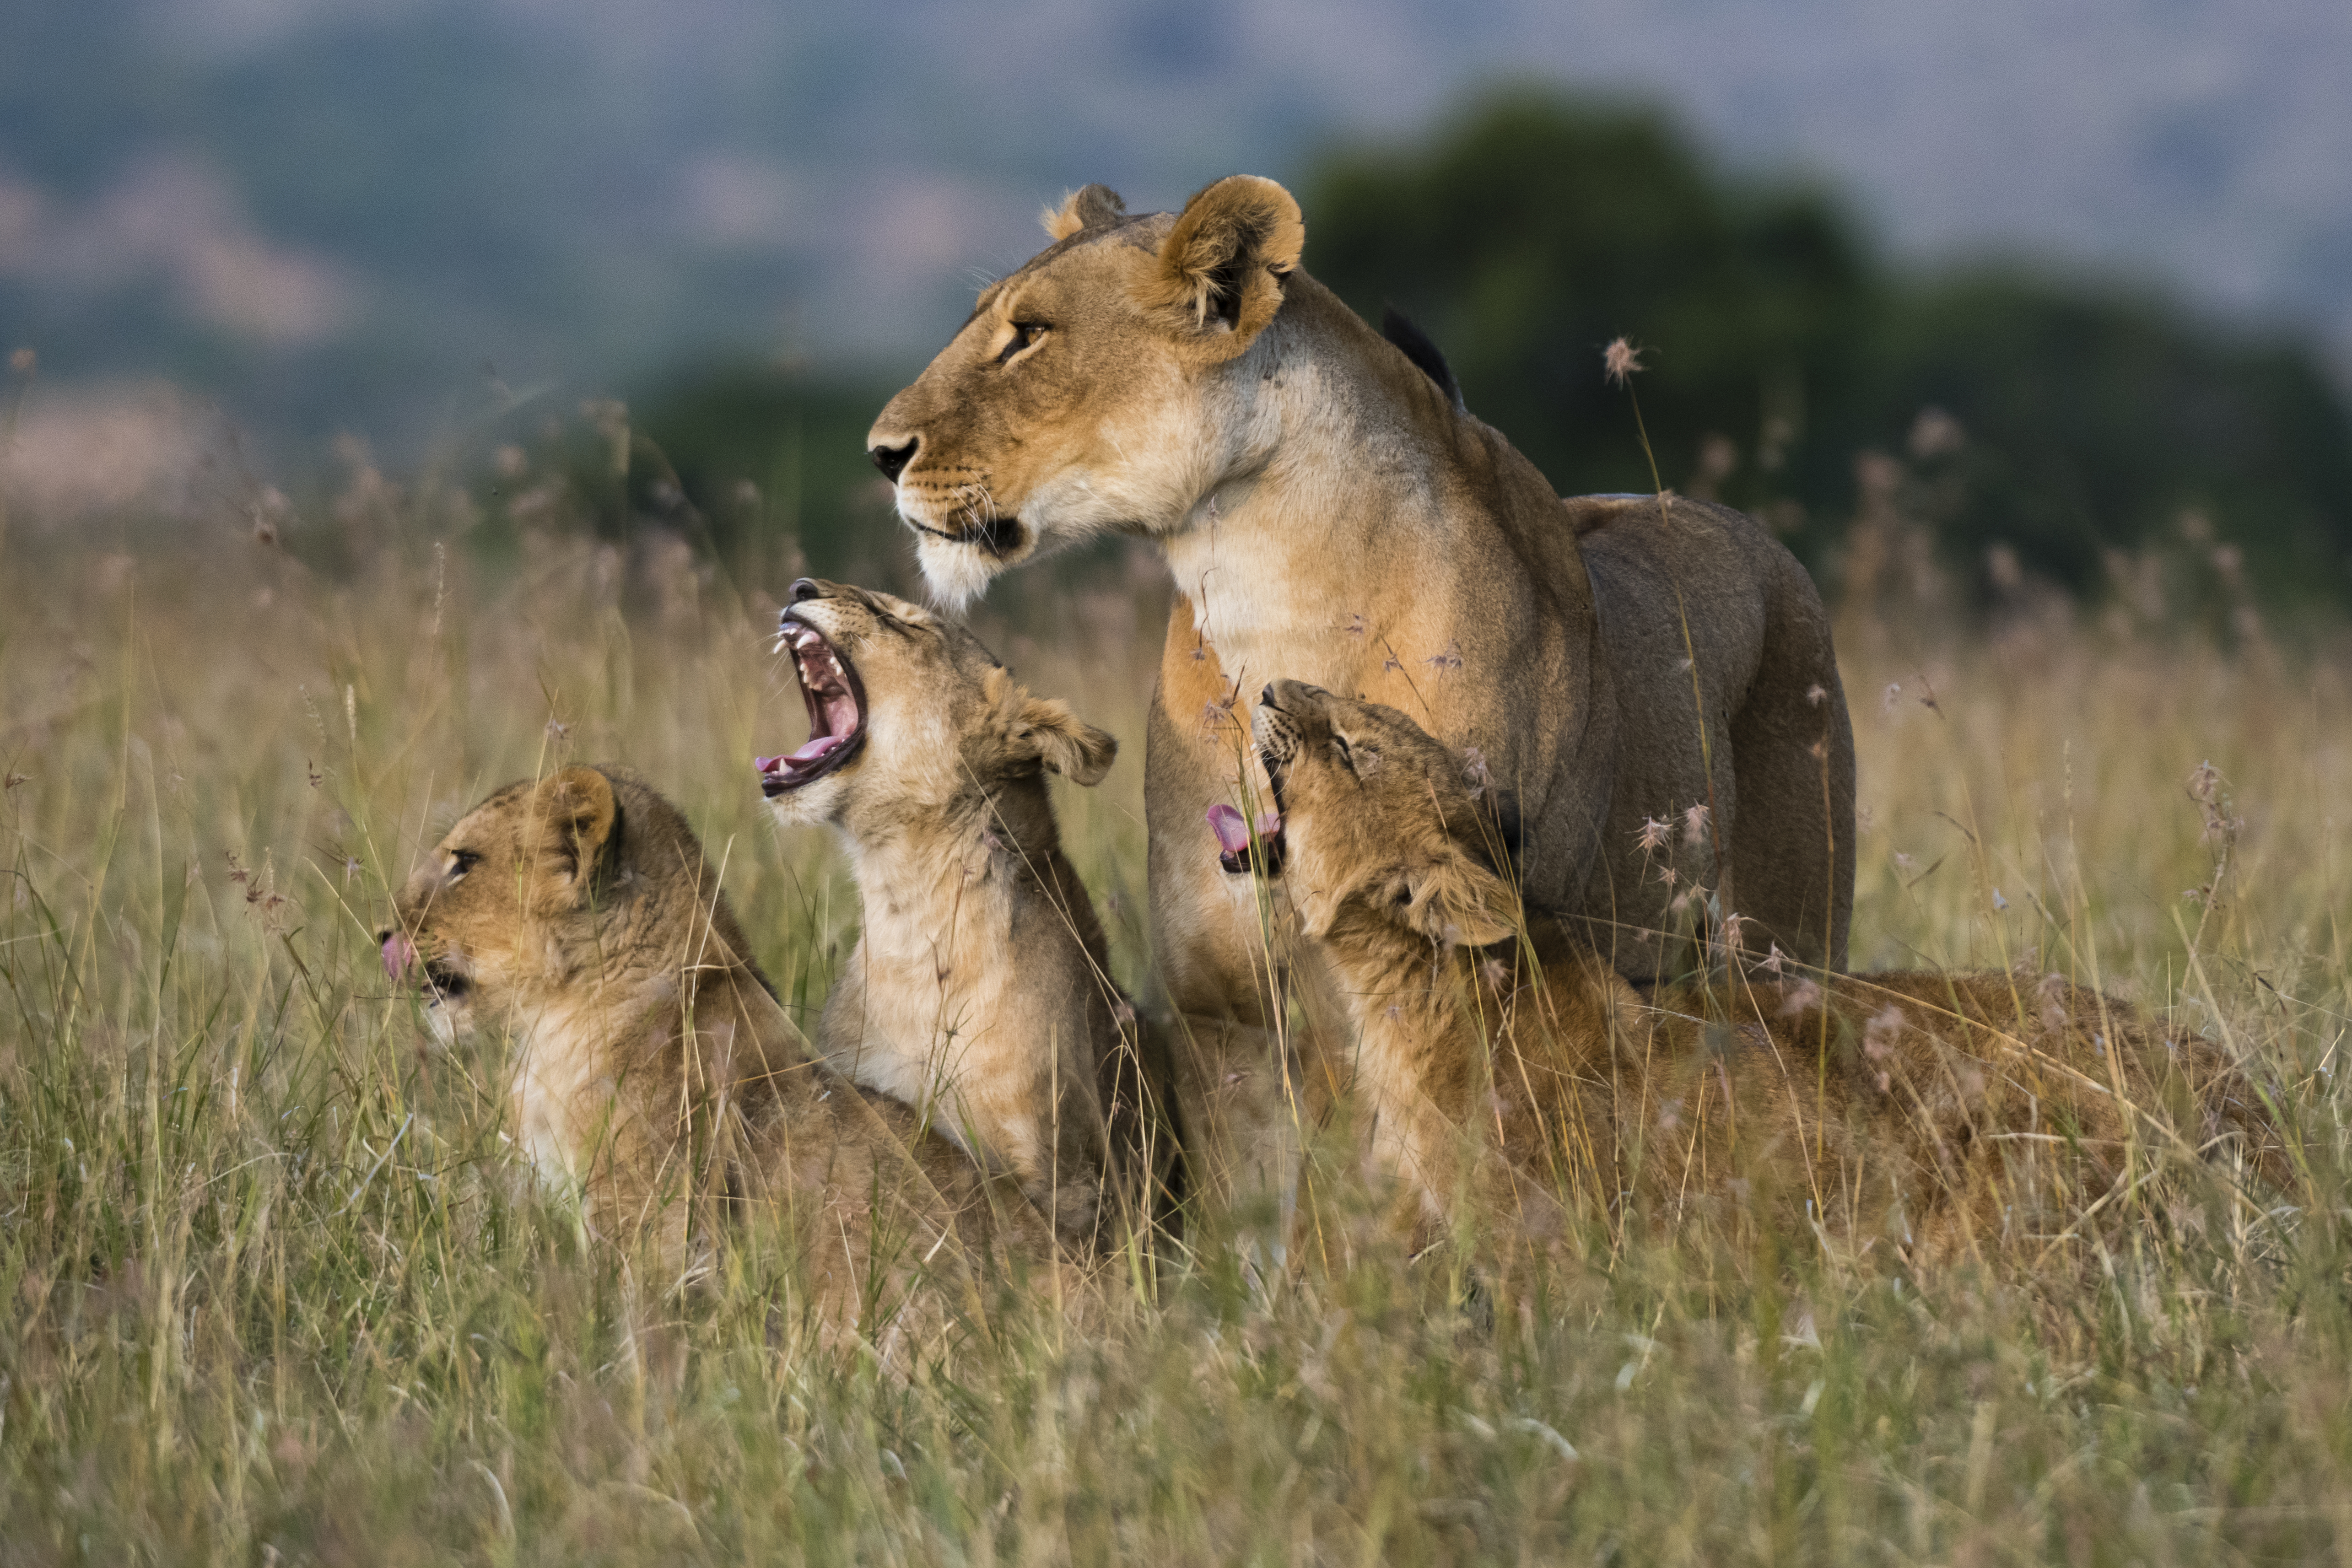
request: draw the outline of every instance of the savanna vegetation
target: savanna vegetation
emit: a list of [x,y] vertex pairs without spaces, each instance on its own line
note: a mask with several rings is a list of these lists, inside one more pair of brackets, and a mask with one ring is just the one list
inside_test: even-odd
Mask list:
[[[2320,1558],[2352,1544],[2352,1260],[2341,1052],[2352,994],[2344,810],[2352,771],[2352,652],[2317,633],[2282,647],[2252,612],[2212,630],[2174,613],[2177,591],[2219,596],[2210,549],[2174,538],[2137,560],[2138,592],[2085,604],[2021,580],[1989,620],[1968,611],[1906,503],[1915,478],[1891,456],[1833,581],[1863,762],[1856,962],[2053,969],[2137,1000],[2211,1038],[2273,1091],[2301,1162],[2284,1191],[2154,1146],[2088,1226],[2008,1238],[1948,1270],[1696,1221],[1660,1236],[1603,1218],[1511,1311],[1482,1313],[1448,1253],[1410,1261],[1385,1239],[1344,1136],[1318,1144],[1298,1242],[1282,1266],[1207,1225],[1167,1273],[992,1300],[935,1335],[822,1347],[789,1312],[790,1268],[754,1225],[686,1279],[587,1236],[505,1142],[496,1052],[439,1052],[376,958],[388,890],[455,814],[495,783],[574,759],[625,759],[677,797],[701,832],[770,973],[803,1016],[821,1000],[856,917],[835,851],[766,822],[747,758],[798,738],[799,706],[764,637],[797,553],[782,534],[719,560],[662,526],[601,538],[572,445],[509,449],[494,487],[390,479],[358,459],[317,503],[234,494],[197,521],[8,519],[0,562],[0,1558],[11,1563],[840,1560],[2231,1562]],[[1154,991],[1141,932],[1140,732],[1166,588],[1148,557],[1111,551],[1007,581],[981,626],[1034,688],[1064,695],[1131,747],[1101,789],[1063,793],[1067,832],[1137,994]],[[874,578],[905,572],[883,517],[867,514]],[[582,444],[629,437],[609,408],[583,423]]]

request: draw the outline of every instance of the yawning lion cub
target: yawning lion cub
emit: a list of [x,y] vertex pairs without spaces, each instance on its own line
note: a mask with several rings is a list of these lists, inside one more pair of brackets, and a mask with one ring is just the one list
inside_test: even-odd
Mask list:
[[421,977],[435,1032],[446,1042],[472,1026],[505,1027],[516,1050],[511,1111],[519,1137],[544,1176],[579,1190],[593,1225],[606,1237],[649,1226],[673,1261],[680,1258],[696,1195],[769,1200],[806,1241],[809,1283],[835,1317],[856,1315],[880,1281],[917,1260],[952,1263],[979,1254],[993,1234],[1041,1261],[1053,1255],[1052,1239],[1017,1196],[994,1214],[982,1172],[901,1104],[860,1091],[817,1062],[761,976],[694,834],[670,802],[624,770],[578,767],[499,789],[458,821],[400,892],[382,951],[394,978]]
[[1375,1117],[1374,1149],[1436,1216],[1457,1195],[1549,1226],[1560,1199],[1667,1220],[1692,1208],[1807,1207],[1827,1228],[1862,1245],[1883,1236],[1913,1257],[1948,1257],[2020,1228],[2054,1233],[2117,1188],[2134,1145],[2171,1154],[2234,1134],[2273,1181],[2285,1175],[2273,1128],[2249,1086],[2209,1043],[2060,977],[1924,972],[1663,986],[1648,999],[1570,937],[1526,926],[1467,765],[1398,711],[1280,680],[1265,689],[1253,728],[1281,811],[1258,870],[1274,875],[1340,980],[1360,1039],[1356,1082]]
[[1089,1244],[1117,1207],[1147,1216],[1172,1195],[1173,1136],[1144,1130],[1165,1123],[1164,1068],[1108,973],[1106,944],[1087,892],[1062,851],[1043,772],[1095,785],[1112,764],[1117,742],[1056,701],[1031,697],[971,632],[887,594],[802,579],[782,617],[779,643],[789,651],[810,721],[811,739],[792,755],[758,758],[763,790],[782,822],[833,824],[847,845],[864,900],[864,932],[821,1018],[818,1048],[845,1074],[925,1110],[978,1159],[1008,1168],[1067,1240]]

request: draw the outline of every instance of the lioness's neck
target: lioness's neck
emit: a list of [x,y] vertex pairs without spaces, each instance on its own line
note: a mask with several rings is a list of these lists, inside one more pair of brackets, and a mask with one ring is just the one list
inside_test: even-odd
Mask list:
[[[1199,632],[1234,679],[1260,680],[1276,674],[1344,687],[1367,659],[1375,666],[1396,653],[1378,647],[1380,628],[1399,624],[1415,597],[1439,591],[1483,555],[1463,530],[1488,528],[1497,486],[1522,488],[1548,501],[1552,492],[1538,472],[1488,427],[1456,410],[1434,382],[1310,277],[1295,276],[1281,313],[1227,373],[1236,439],[1223,473],[1159,540]],[[1332,569],[1359,559],[1384,563],[1378,576]]]

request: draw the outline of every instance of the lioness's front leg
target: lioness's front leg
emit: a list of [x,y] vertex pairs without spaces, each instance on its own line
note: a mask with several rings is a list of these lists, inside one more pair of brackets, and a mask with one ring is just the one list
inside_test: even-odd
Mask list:
[[1271,1197],[1286,1216],[1297,1186],[1302,1118],[1328,1096],[1302,1094],[1302,1054],[1285,1024],[1284,997],[1292,983],[1286,915],[1266,881],[1223,871],[1204,814],[1212,804],[1233,801],[1244,735],[1228,715],[1208,717],[1204,701],[1181,715],[1171,713],[1170,684],[1163,678],[1152,698],[1147,747],[1146,803],[1152,941],[1176,1017],[1171,1053],[1195,1188],[1219,1206],[1245,1206]]

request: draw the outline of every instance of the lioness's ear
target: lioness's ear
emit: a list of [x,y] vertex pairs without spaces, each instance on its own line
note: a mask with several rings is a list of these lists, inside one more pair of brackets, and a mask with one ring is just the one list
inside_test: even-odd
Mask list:
[[1063,701],[1031,698],[1024,703],[1016,727],[1016,736],[1034,749],[1045,767],[1065,775],[1084,787],[1097,784],[1107,774],[1116,758],[1118,744],[1114,737],[1078,719]]
[[1403,921],[1440,946],[1484,946],[1509,938],[1518,926],[1518,901],[1500,877],[1456,850],[1446,850],[1437,858],[1407,871],[1400,894]]
[[1304,225],[1297,204],[1281,185],[1257,176],[1232,175],[1193,196],[1175,223],[1139,288],[1139,301],[1169,332],[1187,341],[1213,362],[1237,356],[1274,318],[1282,301],[1281,277],[1297,266],[1304,245]]
[[594,768],[574,766],[552,775],[539,785],[534,801],[540,865],[551,880],[541,890],[541,903],[551,906],[578,902],[614,834],[619,808],[609,779]]
[[1040,218],[1046,231],[1055,241],[1066,239],[1086,228],[1101,226],[1117,221],[1127,214],[1122,197],[1101,183],[1090,183],[1068,194],[1059,208],[1046,207]]

